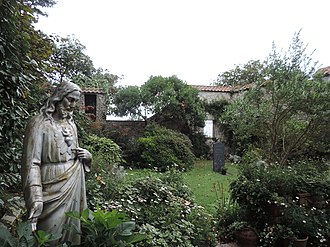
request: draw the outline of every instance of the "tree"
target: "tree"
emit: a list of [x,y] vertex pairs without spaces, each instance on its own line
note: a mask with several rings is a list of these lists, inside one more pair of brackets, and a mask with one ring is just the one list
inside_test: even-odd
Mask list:
[[268,79],[258,83],[255,87],[245,94],[243,98],[238,99],[228,106],[225,113],[220,119],[230,125],[234,132],[236,140],[245,143],[252,140],[254,145],[262,149],[270,162],[277,162],[282,165],[287,163],[289,159],[305,153],[309,150],[316,149],[314,140],[321,138],[327,132],[325,123],[329,122],[330,114],[330,104],[329,100],[330,96],[330,83],[326,82],[319,76],[314,76],[317,63],[313,63],[310,55],[306,54],[307,47],[300,39],[300,31],[293,38],[292,43],[286,53],[278,53],[274,44],[272,52],[264,63],[266,75]]
[[52,81],[59,83],[65,80],[70,80],[77,76],[81,75],[91,77],[95,69],[92,61],[89,56],[84,53],[84,51],[86,48],[79,40],[72,36],[63,37],[55,36],[53,38],[54,44],[53,53],[50,60],[51,67],[49,72],[49,76]]
[[234,86],[255,83],[265,79],[265,70],[264,63],[259,60],[252,60],[243,65],[238,65],[233,69],[220,74],[218,76],[215,83],[216,85],[229,86]]
[[130,86],[120,89],[114,97],[113,104],[116,106],[111,110],[117,115],[122,116],[129,115],[133,118],[142,119],[147,123],[150,116],[155,115],[155,121],[165,126],[174,123],[178,130],[184,133],[189,133],[199,127],[203,127],[204,125],[205,113],[202,101],[199,99],[197,90],[182,81],[175,76],[168,77],[156,76],[151,76],[147,82],[140,87],[134,86]]
[[45,7],[53,5],[53,1],[43,0],[45,1],[2,0],[0,3],[0,29],[1,33],[0,40],[0,138],[0,148],[3,152],[0,156],[0,173],[12,171],[17,171],[17,167],[19,162],[21,142],[25,122],[29,114],[27,110],[29,110],[28,106],[36,102],[35,97],[31,96],[31,91],[36,91],[44,79],[43,74],[46,62],[50,53],[50,42],[44,34],[34,29],[33,23],[37,21],[37,15],[42,13],[37,7]]

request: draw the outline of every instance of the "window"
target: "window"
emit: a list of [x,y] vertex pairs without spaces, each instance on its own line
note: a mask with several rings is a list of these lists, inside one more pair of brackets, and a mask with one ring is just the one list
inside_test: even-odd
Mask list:
[[85,94],[85,112],[87,116],[88,116],[93,120],[97,119],[96,118],[96,95],[94,94]]
[[205,126],[203,130],[204,135],[209,138],[213,138],[213,120],[206,120],[205,122]]

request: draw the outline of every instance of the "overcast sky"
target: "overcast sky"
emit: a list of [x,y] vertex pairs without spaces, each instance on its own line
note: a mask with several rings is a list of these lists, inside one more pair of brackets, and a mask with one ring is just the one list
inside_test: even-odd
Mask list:
[[141,85],[152,75],[170,76],[175,75],[189,84],[202,85],[210,85],[216,79],[218,74],[250,60],[263,59],[270,53],[273,40],[279,48],[288,48],[294,33],[302,29],[301,37],[304,42],[309,45],[310,51],[316,50],[313,56],[314,60],[320,62],[321,67],[330,66],[330,35],[328,31],[330,11],[330,0],[170,0],[57,0],[57,4],[52,8],[46,10],[48,17],[40,19],[37,27],[49,34],[55,33],[64,36],[73,34],[87,48],[86,53],[93,60],[95,67],[101,67],[108,70],[113,74],[125,76],[120,85]]

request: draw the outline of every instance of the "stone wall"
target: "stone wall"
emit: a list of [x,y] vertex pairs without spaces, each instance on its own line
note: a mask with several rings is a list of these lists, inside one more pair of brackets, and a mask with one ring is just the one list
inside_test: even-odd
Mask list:
[[106,117],[107,110],[106,101],[106,95],[102,92],[95,89],[94,90],[90,90],[86,89],[88,90],[84,90],[84,92],[81,96],[80,101],[82,110],[83,109],[85,109],[85,95],[88,94],[96,95],[96,119],[94,120],[102,122],[105,121]]
[[128,120],[121,121],[115,120],[117,121],[105,121],[104,124],[104,130],[108,132],[114,130],[121,134],[121,135],[134,138],[137,138],[142,136],[145,128],[145,122],[143,121],[126,121]]

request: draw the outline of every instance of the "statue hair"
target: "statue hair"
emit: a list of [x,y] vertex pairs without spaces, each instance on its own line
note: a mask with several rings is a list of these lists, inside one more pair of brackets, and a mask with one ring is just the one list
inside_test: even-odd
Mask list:
[[81,88],[77,85],[74,83],[66,81],[67,82],[61,82],[56,88],[52,94],[46,101],[42,108],[40,109],[40,113],[47,119],[48,119],[52,122],[54,121],[52,115],[55,112],[57,103],[61,101],[69,94],[74,91],[78,91],[81,92]]

